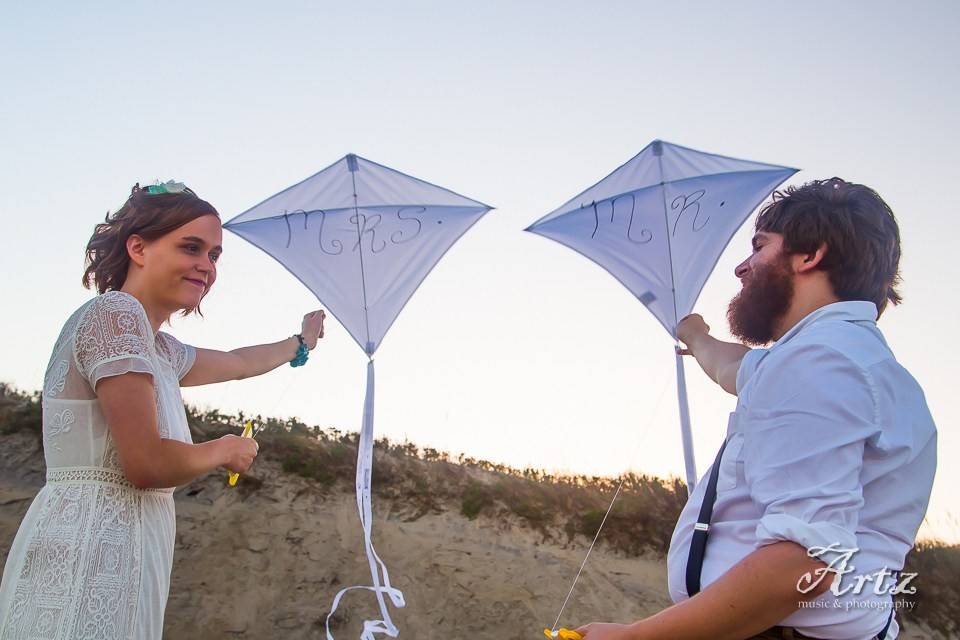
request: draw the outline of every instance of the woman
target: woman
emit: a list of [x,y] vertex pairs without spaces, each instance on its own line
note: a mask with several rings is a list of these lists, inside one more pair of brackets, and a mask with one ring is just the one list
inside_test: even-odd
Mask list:
[[213,285],[221,251],[222,225],[216,209],[178,182],[142,188],[135,185],[125,205],[96,228],[87,246],[87,267],[82,280],[85,287],[95,284],[99,294],[70,315],[56,343],[45,374],[43,393],[43,443],[48,480],[31,505],[11,546],[0,587],[0,639],[27,638],[160,639],[169,586],[175,531],[174,488],[221,466],[232,472],[246,472],[258,452],[257,442],[232,435],[193,445],[179,388],[258,376],[286,363],[300,365],[323,334],[323,310],[305,315],[301,333],[277,342],[223,352],[186,345],[159,328],[174,312],[193,313]]

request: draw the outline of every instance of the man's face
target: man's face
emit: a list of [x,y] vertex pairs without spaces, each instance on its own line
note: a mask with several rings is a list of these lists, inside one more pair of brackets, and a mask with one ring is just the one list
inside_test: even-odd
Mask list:
[[773,341],[777,321],[785,315],[790,306],[794,292],[793,273],[789,256],[782,254],[782,234],[768,232],[757,232],[752,240],[753,250],[752,255],[736,267],[735,273],[742,283],[742,289],[729,303],[727,314],[731,332],[737,338],[747,344],[761,346]]

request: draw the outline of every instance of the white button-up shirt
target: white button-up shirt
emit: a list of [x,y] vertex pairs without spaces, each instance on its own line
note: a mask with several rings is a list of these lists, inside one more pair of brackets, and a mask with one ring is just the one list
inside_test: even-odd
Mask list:
[[[717,492],[701,576],[703,590],[756,548],[782,540],[794,541],[806,548],[834,546],[838,549],[860,549],[848,557],[846,569],[855,568],[839,582],[840,597],[829,591],[815,600],[816,606],[799,609],[780,622],[810,636],[840,640],[873,638],[885,625],[890,613],[892,578],[885,579],[877,595],[872,580],[856,593],[857,576],[902,569],[906,553],[911,549],[928,504],[936,465],[936,428],[919,384],[896,360],[876,325],[877,305],[868,301],[846,301],[826,305],[807,315],[767,349],[751,349],[742,360],[737,377],[738,402],[726,429],[729,441],[720,464]],[[669,591],[674,603],[687,598],[685,575],[691,538],[711,469],[707,468],[679,517],[668,554]],[[827,564],[840,560],[841,551],[820,556]],[[885,637],[892,639],[898,635],[899,627],[894,619]]]

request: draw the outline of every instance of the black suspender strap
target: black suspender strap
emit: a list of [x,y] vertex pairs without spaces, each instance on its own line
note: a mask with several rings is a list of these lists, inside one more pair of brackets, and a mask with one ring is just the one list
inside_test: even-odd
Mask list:
[[890,616],[889,616],[886,624],[882,630],[881,630],[877,636],[878,640],[884,640],[891,624],[893,619],[894,611],[892,607],[891,609]]
[[[700,581],[706,546],[714,504],[716,499],[717,485],[721,460],[728,441],[724,441],[713,464],[705,491],[698,518],[695,524],[690,546],[686,571],[686,584],[688,596],[692,597],[700,591]],[[891,610],[886,624],[876,637],[879,640],[884,640],[892,622],[895,611],[891,605]],[[898,579],[899,572],[894,572],[894,580]]]
[[713,509],[716,498],[719,471],[722,455],[729,440],[725,440],[718,453],[713,465],[701,506],[697,522],[694,527],[686,569],[686,584],[688,596],[691,597],[700,591],[700,580],[705,551]]
[[[888,631],[893,619],[895,610],[894,605],[896,601],[894,596],[891,594],[891,610],[886,624],[877,636],[877,640],[885,640]],[[899,582],[899,571],[892,572],[895,583]]]

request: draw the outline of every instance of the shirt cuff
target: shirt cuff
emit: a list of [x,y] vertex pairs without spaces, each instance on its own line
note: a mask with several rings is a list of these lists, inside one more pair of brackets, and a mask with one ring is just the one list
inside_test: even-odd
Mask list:
[[848,529],[830,522],[822,522],[810,523],[785,513],[763,515],[756,528],[756,547],[760,547],[780,541],[792,541],[807,549],[809,555],[818,559],[831,566],[837,561],[844,557],[848,562],[857,550],[855,534]]
[[96,385],[101,379],[131,372],[149,374],[151,378],[155,376],[154,367],[151,361],[141,356],[124,354],[98,363],[92,369],[89,375],[88,380],[91,388],[96,392]]

